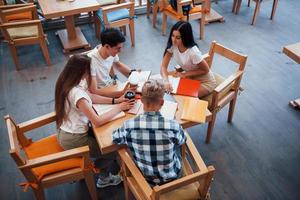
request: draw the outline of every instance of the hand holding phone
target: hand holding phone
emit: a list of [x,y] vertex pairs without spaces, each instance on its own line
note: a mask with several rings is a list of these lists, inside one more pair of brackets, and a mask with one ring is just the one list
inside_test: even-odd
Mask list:
[[176,71],[179,72],[183,72],[184,70],[178,65],[176,65],[175,68]]

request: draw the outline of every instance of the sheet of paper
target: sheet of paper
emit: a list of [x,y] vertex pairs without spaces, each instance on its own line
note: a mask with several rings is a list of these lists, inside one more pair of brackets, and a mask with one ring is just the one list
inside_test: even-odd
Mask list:
[[[113,109],[116,105],[108,104],[93,104],[93,106],[99,116],[103,115],[103,114],[108,112]],[[123,111],[119,113],[110,120],[114,120],[125,116],[125,114]]]

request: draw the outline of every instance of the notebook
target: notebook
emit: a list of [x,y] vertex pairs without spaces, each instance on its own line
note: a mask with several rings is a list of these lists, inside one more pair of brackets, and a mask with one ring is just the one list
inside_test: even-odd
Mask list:
[[198,92],[200,88],[200,84],[201,84],[199,80],[195,80],[191,79],[177,77],[169,76],[168,78],[171,84],[173,89],[172,93],[175,94],[181,95],[194,97],[198,97]]
[[[93,104],[93,107],[95,111],[96,111],[99,116],[103,115],[103,114],[108,112],[117,106],[118,105],[106,104]],[[114,120],[125,116],[125,113],[122,111],[119,113],[110,120]]]
[[142,72],[137,71],[133,71],[129,77],[128,78],[128,82],[131,83],[137,83],[138,87],[137,85],[137,92],[141,94],[142,88],[144,84],[149,78],[151,74],[151,71],[140,71]]
[[184,120],[201,123],[205,123],[206,117],[206,111],[208,106],[208,102],[203,100],[199,100],[198,98],[190,97],[186,97],[186,98],[183,105],[183,109],[181,117],[182,120]]

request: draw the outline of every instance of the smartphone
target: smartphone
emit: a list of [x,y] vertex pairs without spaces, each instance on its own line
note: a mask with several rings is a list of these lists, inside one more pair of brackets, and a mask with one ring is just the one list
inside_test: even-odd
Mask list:
[[176,65],[175,68],[176,71],[179,72],[183,72],[184,70],[178,65]]

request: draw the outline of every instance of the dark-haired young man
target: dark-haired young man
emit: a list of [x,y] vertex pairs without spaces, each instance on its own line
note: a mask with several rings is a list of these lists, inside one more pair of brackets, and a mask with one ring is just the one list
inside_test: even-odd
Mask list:
[[115,83],[114,75],[114,68],[120,72],[125,76],[128,77],[133,70],[132,70],[126,65],[119,60],[118,53],[120,53],[122,48],[125,41],[124,35],[117,29],[109,28],[104,30],[101,34],[101,44],[92,50],[88,55],[91,59],[91,83],[89,88],[91,93],[109,97],[120,97],[125,92],[108,92],[104,90],[101,90],[101,88],[110,86]]

